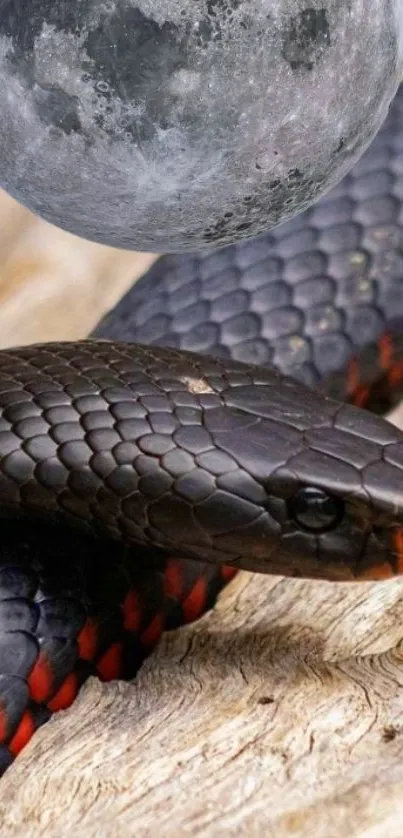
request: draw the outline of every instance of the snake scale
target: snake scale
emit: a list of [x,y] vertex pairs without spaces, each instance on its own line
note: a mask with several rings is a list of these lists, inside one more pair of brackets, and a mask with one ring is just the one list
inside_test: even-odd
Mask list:
[[403,382],[403,92],[400,88],[384,126],[350,174],[315,206],[272,232],[217,251],[161,258],[103,321],[87,341],[32,346],[0,351],[0,508],[2,535],[0,558],[0,773],[6,769],[38,728],[55,711],[69,706],[90,673],[105,679],[132,678],[164,630],[199,618],[238,569],[338,580],[381,579],[403,572],[403,433],[364,407],[388,404]]

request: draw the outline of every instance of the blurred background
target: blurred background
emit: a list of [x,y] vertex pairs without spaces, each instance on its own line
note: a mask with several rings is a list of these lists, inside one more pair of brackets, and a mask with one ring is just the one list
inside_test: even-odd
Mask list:
[[112,308],[134,281],[145,272],[155,259],[155,254],[141,253],[113,249],[86,241],[64,232],[39,219],[0,190],[0,348],[31,343],[39,341],[76,339],[88,336],[105,312]]

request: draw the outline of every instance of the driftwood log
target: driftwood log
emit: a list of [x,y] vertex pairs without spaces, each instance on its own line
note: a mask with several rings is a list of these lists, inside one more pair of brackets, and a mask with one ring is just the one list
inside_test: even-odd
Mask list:
[[[196,836],[206,838],[233,836],[289,838],[403,838],[403,581],[398,579],[374,584],[342,585],[252,576],[243,572],[232,582],[214,610],[192,626],[166,635],[133,684],[88,682],[72,708],[56,716],[40,730],[0,783],[0,838],[108,838]],[[78,328],[60,318],[57,337],[71,337]],[[25,339],[49,339],[48,331],[33,332],[30,324]],[[37,323],[41,326],[41,293],[36,287]],[[109,293],[102,299],[105,309],[112,303]],[[86,322],[82,322],[77,333],[85,334]],[[103,269],[101,287],[107,285]],[[0,305],[0,324],[5,309]]]
[[403,650],[399,646],[403,632],[403,582],[398,581],[353,587],[269,578],[253,578],[243,573],[233,584],[214,611],[191,627],[166,635],[133,684],[89,682],[73,706],[45,725],[2,780],[0,795],[1,838],[62,838],[75,835],[85,838],[113,838],[123,836],[255,836],[348,838],[400,838],[403,834]]

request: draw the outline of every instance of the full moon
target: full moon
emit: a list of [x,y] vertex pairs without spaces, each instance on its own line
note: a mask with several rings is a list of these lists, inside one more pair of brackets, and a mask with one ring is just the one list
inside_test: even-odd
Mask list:
[[216,247],[268,230],[307,208],[347,172],[369,144],[385,118],[403,71],[403,0],[271,0],[3,0],[0,9],[0,185],[26,207],[52,223],[85,238],[117,247],[160,252],[176,252]]

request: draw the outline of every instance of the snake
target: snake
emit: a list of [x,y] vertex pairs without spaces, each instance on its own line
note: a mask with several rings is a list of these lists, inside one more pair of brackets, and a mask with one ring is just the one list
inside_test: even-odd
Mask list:
[[87,677],[131,680],[164,632],[194,621],[213,606],[219,593],[240,569],[258,573],[346,582],[387,579],[403,573],[403,433],[382,415],[403,387],[403,91],[400,87],[385,122],[363,157],[335,188],[298,217],[262,235],[203,253],[161,256],[86,340],[50,342],[0,351],[0,772],[4,773],[40,727],[58,710],[69,708]]

